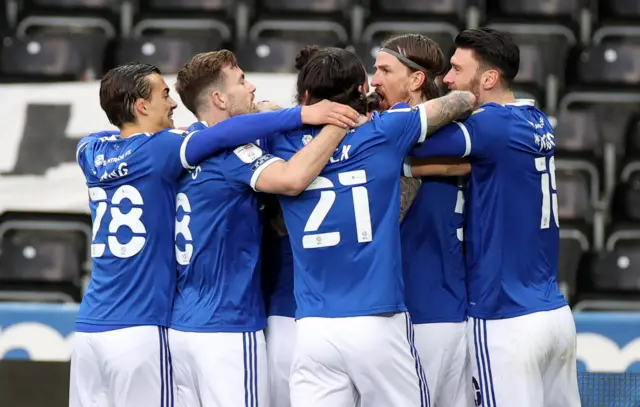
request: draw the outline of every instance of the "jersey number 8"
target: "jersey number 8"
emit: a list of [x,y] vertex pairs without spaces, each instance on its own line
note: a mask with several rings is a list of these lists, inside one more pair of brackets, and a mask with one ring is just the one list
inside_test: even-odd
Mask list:
[[[134,187],[129,185],[123,185],[118,188],[113,195],[110,201],[111,206],[110,213],[112,218],[108,226],[108,231],[107,244],[101,243],[94,243],[98,232],[101,226],[102,221],[108,207],[108,199],[106,191],[99,187],[95,187],[89,188],[89,196],[91,201],[98,202],[95,218],[93,225],[93,233],[91,249],[91,255],[95,258],[102,257],[108,244],[110,252],[115,256],[119,258],[129,258],[139,253],[145,245],[146,239],[144,236],[133,236],[131,240],[125,244],[119,243],[116,233],[121,226],[126,226],[135,234],[146,234],[146,228],[140,219],[143,213],[143,209],[135,206],[142,206],[144,202],[142,197],[138,190]],[[124,199],[128,199],[134,207],[126,214],[122,213],[118,206]]]
[[[367,183],[366,173],[363,169],[338,174],[338,180],[342,186],[355,186],[351,189],[352,193],[355,219],[357,238],[359,243],[371,242],[373,238],[368,192],[365,186],[357,186]],[[336,200],[336,192],[328,189],[333,188],[334,184],[327,178],[319,176],[309,185],[306,191],[322,189],[320,199],[311,213],[305,225],[304,233],[317,232]],[[337,246],[341,240],[340,232],[334,232],[304,234],[302,241],[303,248],[310,249]]]

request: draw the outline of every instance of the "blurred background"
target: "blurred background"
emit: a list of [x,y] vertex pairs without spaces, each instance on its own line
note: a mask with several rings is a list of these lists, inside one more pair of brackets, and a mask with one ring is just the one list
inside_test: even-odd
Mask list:
[[[68,362],[75,314],[90,272],[91,225],[83,177],[73,160],[76,141],[88,133],[111,127],[100,109],[97,92],[100,76],[114,65],[134,61],[158,65],[172,85],[174,72],[195,53],[223,48],[234,50],[249,80],[257,86],[257,98],[291,106],[294,83],[293,60],[301,47],[312,44],[352,47],[372,73],[379,42],[395,33],[418,32],[435,39],[449,56],[455,36],[463,28],[489,26],[512,33],[520,47],[521,65],[516,81],[518,97],[534,98],[555,125],[556,174],[561,230],[560,282],[576,316],[581,391],[584,406],[640,406],[640,150],[640,0],[117,0],[3,0],[0,9],[0,262],[0,407],[67,406],[68,388]],[[174,117],[177,126],[187,126],[195,119],[181,106]]]

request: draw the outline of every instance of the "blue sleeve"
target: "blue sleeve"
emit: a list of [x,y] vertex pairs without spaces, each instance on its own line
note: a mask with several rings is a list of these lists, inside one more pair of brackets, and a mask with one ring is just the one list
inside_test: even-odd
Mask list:
[[88,151],[92,151],[91,145],[94,141],[98,141],[104,138],[108,138],[113,137],[119,134],[119,130],[115,130],[111,131],[103,131],[91,134],[87,136],[80,139],[76,146],[76,160],[84,173],[85,170],[85,153]]
[[152,135],[153,151],[152,156],[162,172],[165,179],[170,182],[175,182],[181,175],[185,171],[182,165],[180,153],[182,144],[184,139],[182,130],[172,129],[167,129]]
[[232,117],[206,129],[190,133],[185,139],[181,148],[181,157],[182,165],[187,169],[192,169],[203,160],[226,148],[230,148],[249,143],[261,138],[272,137],[278,133],[291,131],[303,126],[301,118],[301,106],[274,112],[254,113]]
[[283,160],[267,153],[263,149],[252,143],[235,148],[233,151],[229,151],[224,159],[220,164],[226,179],[230,182],[240,186],[249,186],[256,191],[256,184],[259,176],[267,167],[275,162]]
[[391,143],[395,145],[402,156],[405,156],[416,144],[421,143],[425,140],[427,131],[427,117],[425,107],[423,104],[409,108],[407,104],[399,104],[377,116],[374,116],[373,122],[378,132],[388,138]]
[[429,137],[418,147],[412,150],[410,155],[417,157],[466,157],[481,158],[494,150],[500,139],[507,139],[503,135],[509,125],[508,120],[505,120],[505,112],[500,106],[477,110],[471,117],[464,121],[451,123]]

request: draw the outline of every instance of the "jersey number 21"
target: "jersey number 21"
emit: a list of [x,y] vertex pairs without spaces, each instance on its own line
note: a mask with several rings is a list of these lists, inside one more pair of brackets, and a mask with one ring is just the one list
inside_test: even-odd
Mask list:
[[[341,237],[340,232],[311,233],[317,231],[336,201],[336,194],[333,182],[327,178],[318,176],[305,191],[316,190],[321,190],[320,199],[311,213],[305,225],[302,242],[303,248],[310,249],[335,246],[339,244]],[[359,243],[371,242],[373,238],[369,202],[368,191],[365,186],[367,179],[365,169],[338,173],[338,180],[342,186],[353,186],[352,190],[353,206],[355,219],[357,239]]]

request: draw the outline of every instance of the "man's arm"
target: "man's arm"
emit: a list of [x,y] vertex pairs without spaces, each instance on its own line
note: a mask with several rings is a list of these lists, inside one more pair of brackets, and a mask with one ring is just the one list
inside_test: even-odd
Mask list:
[[470,173],[471,169],[470,165],[466,160],[450,157],[419,158],[417,157],[407,157],[404,167],[404,175],[408,177],[439,176],[464,176]]
[[424,103],[427,117],[427,136],[432,134],[446,125],[472,112],[476,105],[476,99],[473,93],[466,91],[453,91],[442,97],[430,100]]
[[269,193],[292,196],[298,195],[306,189],[327,164],[339,144],[347,133],[346,129],[331,125],[326,125],[318,135],[309,144],[299,151],[288,160],[275,162],[264,169],[258,177],[254,188],[258,191]]
[[200,162],[224,149],[246,144],[258,139],[271,137],[280,133],[292,131],[301,127],[305,124],[312,125],[331,124],[345,128],[353,127],[357,122],[359,115],[355,110],[347,106],[325,100],[311,106],[296,107],[273,112],[253,113],[232,117],[206,129],[191,133],[185,139],[181,147],[180,156],[183,167],[187,169],[192,169]]
[[401,193],[400,210],[400,223],[402,222],[406,215],[409,209],[417,196],[419,189],[421,185],[421,180],[418,178],[413,178],[404,176],[400,178]]

